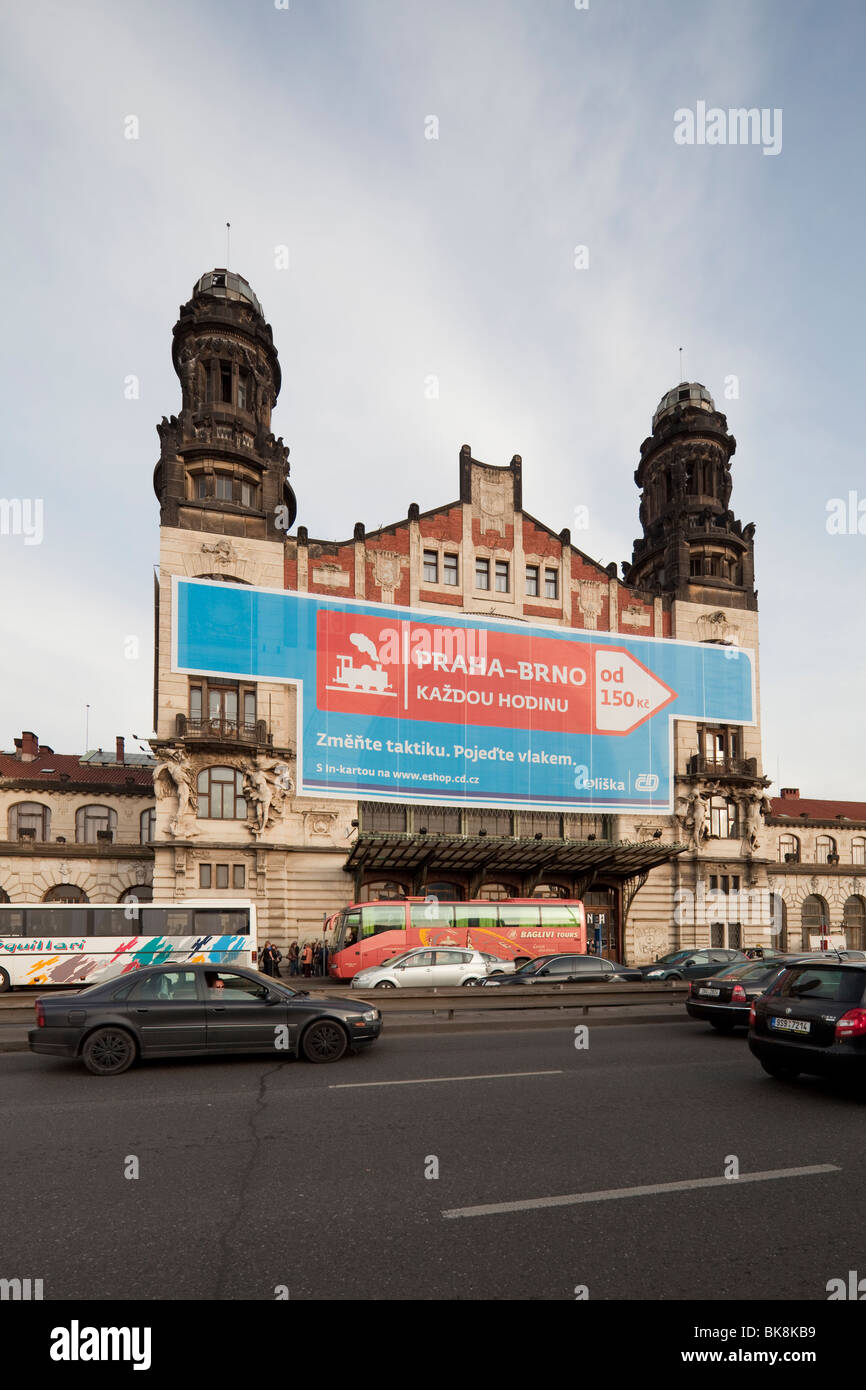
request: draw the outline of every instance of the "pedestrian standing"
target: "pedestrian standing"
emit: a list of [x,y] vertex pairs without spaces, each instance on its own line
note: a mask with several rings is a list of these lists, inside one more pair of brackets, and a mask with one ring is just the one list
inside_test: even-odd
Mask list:
[[282,958],[281,954],[269,939],[265,944],[261,954],[261,967],[264,973],[272,977],[279,978],[279,963]]
[[318,941],[313,949],[313,974],[317,976],[321,975],[322,972],[321,967],[321,945]]
[[288,952],[289,968],[289,972],[290,976],[297,976],[299,972],[299,948],[297,942],[293,941]]
[[304,977],[310,977],[312,971],[313,955],[311,944],[307,941],[304,945],[301,955],[301,960]]

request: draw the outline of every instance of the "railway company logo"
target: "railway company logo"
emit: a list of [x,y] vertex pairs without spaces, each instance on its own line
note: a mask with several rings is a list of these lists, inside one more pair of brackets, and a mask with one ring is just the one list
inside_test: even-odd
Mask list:
[[351,632],[347,639],[362,655],[371,658],[368,662],[356,665],[354,654],[344,652],[336,654],[337,672],[326,688],[332,691],[350,691],[354,693],[382,695],[397,699],[396,691],[391,687],[388,675],[379,658],[379,654],[372,640],[363,633]]
[[651,792],[657,790],[659,785],[659,779],[658,775],[651,773],[639,773],[635,779],[635,790],[640,791],[647,791]]

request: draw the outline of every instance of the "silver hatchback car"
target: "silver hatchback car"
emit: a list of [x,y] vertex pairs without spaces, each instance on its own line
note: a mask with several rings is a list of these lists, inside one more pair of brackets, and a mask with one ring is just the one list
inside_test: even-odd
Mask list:
[[471,986],[486,978],[494,968],[481,952],[459,947],[441,947],[434,949],[420,948],[402,953],[381,965],[364,969],[353,977],[350,987],[359,989],[382,988],[407,988]]

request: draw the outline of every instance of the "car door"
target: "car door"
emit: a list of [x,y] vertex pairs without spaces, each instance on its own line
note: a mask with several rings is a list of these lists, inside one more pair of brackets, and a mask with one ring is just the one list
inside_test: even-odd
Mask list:
[[430,986],[433,982],[432,978],[434,963],[434,952],[430,950],[416,952],[412,955],[405,958],[403,962],[394,968],[394,976],[399,988],[416,988]]
[[713,974],[716,970],[721,968],[721,962],[711,962],[710,952],[706,950],[692,952],[681,965],[676,967],[676,971],[685,979],[692,979]]
[[210,969],[203,972],[206,1002],[207,1051],[258,1052],[281,1048],[287,1035],[279,1030],[289,1027],[287,1000],[276,1003],[267,1003],[268,998],[273,992],[265,981],[227,969]]
[[144,974],[131,989],[126,1001],[126,1010],[140,1037],[142,1055],[151,1056],[172,1053],[203,1052],[206,1047],[206,1024],[205,1005],[198,991],[195,971],[179,969]]
[[[437,949],[434,954],[435,958],[431,971],[431,983],[438,987],[455,987],[462,984],[467,967],[471,965],[472,958],[469,952],[453,949]],[[484,970],[480,965],[474,973],[480,978],[484,976]]]

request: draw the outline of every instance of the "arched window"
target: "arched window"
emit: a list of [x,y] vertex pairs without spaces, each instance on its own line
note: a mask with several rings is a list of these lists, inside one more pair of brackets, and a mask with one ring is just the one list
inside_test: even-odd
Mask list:
[[866,938],[866,901],[862,896],[852,895],[846,900],[843,911],[843,924],[847,946],[852,949],[863,949]]
[[801,911],[802,937],[801,947],[805,950],[810,950],[819,943],[810,941],[812,937],[817,937],[829,930],[829,910],[826,902],[820,895],[810,895],[803,901]]
[[74,903],[87,903],[89,900],[83,889],[73,884],[59,884],[49,889],[43,897],[43,902]]
[[737,807],[733,801],[720,797],[711,797],[709,804],[709,837],[714,838],[735,838],[737,834]]
[[832,862],[830,856],[836,854],[836,842],[830,835],[819,835],[817,839],[816,848],[816,862],[823,863]]
[[137,884],[126,889],[121,895],[118,900],[119,903],[151,903],[153,899],[153,892],[152,885],[148,884]]
[[851,862],[856,865],[862,865],[866,864],[866,838],[859,836],[855,836],[852,841]]
[[781,862],[799,862],[800,858],[800,843],[798,838],[791,834],[785,834],[780,836],[779,841],[779,857]]
[[156,827],[156,812],[155,808],[150,808],[140,814],[140,843],[145,844],[149,844],[155,839]]
[[482,900],[493,901],[498,901],[517,896],[515,889],[504,884],[496,882],[489,882],[482,885],[478,892],[477,897]]
[[93,804],[80,808],[76,812],[76,844],[93,844],[107,839],[114,840],[117,826],[117,812],[110,808]]
[[8,838],[13,841],[30,840],[45,842],[50,839],[51,811],[46,805],[33,802],[19,802],[10,807],[8,815]]
[[197,779],[198,801],[198,818],[228,819],[245,819],[247,815],[247,804],[243,794],[243,781],[241,772],[231,767],[211,767],[201,772]]
[[362,885],[360,901],[375,901],[391,899],[403,899],[410,895],[406,884],[392,880],[378,880]]

